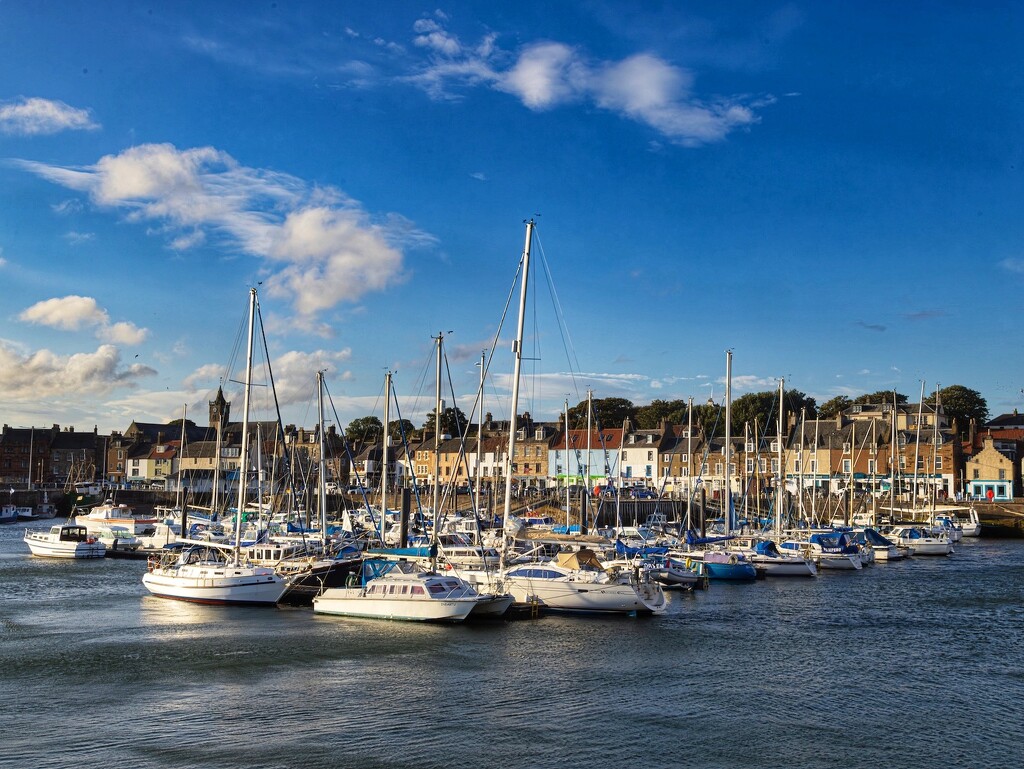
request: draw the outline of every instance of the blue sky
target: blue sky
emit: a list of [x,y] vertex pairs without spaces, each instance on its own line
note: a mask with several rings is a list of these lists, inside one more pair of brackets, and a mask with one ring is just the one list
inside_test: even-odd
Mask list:
[[[633,400],[722,397],[726,349],[734,350],[734,394],[775,388],[778,378],[819,400],[895,388],[915,399],[922,386],[961,384],[982,392],[994,415],[1021,406],[1022,373],[1016,333],[1023,268],[1021,6],[1013,4],[763,3],[480,3],[218,2],[158,4],[6,1],[0,9],[0,420],[13,425],[57,423],[106,431],[179,416],[184,403],[198,422],[221,380],[230,396],[240,375],[237,340],[250,286],[258,284],[275,379],[286,422],[315,423],[315,371],[323,368],[340,423],[380,411],[384,370],[393,370],[402,415],[420,424],[433,399],[432,336],[443,330],[455,403],[469,414],[479,375],[475,363],[494,338],[523,246],[523,219],[537,219],[535,292],[529,304],[523,408],[552,419],[565,399],[624,397]],[[512,316],[491,365],[484,408],[507,418]]]

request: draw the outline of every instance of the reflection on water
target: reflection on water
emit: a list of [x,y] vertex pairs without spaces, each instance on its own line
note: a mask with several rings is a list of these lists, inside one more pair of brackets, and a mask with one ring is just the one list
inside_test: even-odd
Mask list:
[[449,767],[737,766],[834,767],[842,757],[875,766],[1015,766],[1021,757],[1016,721],[1007,719],[1024,697],[1024,615],[1020,601],[1024,543],[969,541],[950,559],[918,559],[805,580],[770,580],[672,596],[666,615],[645,620],[551,617],[537,621],[445,626],[315,616],[303,608],[206,607],[150,597],[141,585],[144,561],[49,562],[28,558],[19,527],[0,528],[0,668],[3,672],[1,765],[44,767]]

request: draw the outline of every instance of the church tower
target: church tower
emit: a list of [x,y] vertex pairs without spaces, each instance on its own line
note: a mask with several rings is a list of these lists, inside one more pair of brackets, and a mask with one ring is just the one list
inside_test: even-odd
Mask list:
[[230,404],[226,401],[221,387],[218,387],[218,391],[215,399],[209,402],[209,427],[216,427],[219,425],[222,428],[226,426],[229,420],[230,408]]

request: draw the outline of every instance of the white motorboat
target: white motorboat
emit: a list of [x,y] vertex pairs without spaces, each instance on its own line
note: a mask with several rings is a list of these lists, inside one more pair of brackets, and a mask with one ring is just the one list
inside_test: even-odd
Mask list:
[[920,555],[948,555],[953,553],[953,546],[945,532],[936,534],[928,531],[920,525],[914,525],[900,524],[893,527],[885,533],[885,537],[893,539],[898,545],[910,548],[915,556]]
[[862,553],[870,550],[877,562],[888,562],[904,559],[909,553],[909,549],[898,545],[882,535],[872,527],[866,527],[862,530],[853,532],[854,541],[861,545]]
[[977,511],[972,507],[958,509],[955,515],[956,519],[959,523],[964,537],[978,537],[981,533],[981,523]]
[[26,530],[24,538],[33,556],[52,558],[78,559],[104,557],[106,545],[90,534],[85,527],[76,525],[59,525],[51,527],[48,531],[38,531]]
[[537,602],[550,611],[577,613],[655,614],[664,612],[667,602],[663,589],[656,583],[639,579],[634,572],[611,572],[603,568],[593,551],[583,549],[559,553],[553,561],[517,564],[507,569],[501,577],[502,584],[519,603]]
[[86,527],[90,533],[98,536],[103,530],[113,526],[120,526],[126,528],[133,536],[144,536],[151,535],[155,529],[156,519],[136,516],[131,507],[125,504],[115,504],[112,499],[107,499],[105,502],[75,516],[76,524]]
[[[329,588],[313,599],[313,613],[354,617],[409,621],[461,622],[476,608],[482,596],[467,582],[453,575],[419,570],[406,561],[389,562],[362,586],[337,588]],[[381,562],[366,562],[368,568]]]
[[231,557],[231,547],[205,542],[185,541],[179,551],[170,551],[162,560],[150,559],[147,573],[142,578],[144,586],[155,596],[205,604],[274,605],[286,590],[285,580],[271,568],[244,564]]
[[112,525],[103,530],[99,533],[97,538],[106,546],[109,551],[126,551],[133,552],[139,549],[142,545],[142,540],[134,536],[127,528],[122,526]]
[[0,525],[7,524],[12,524],[18,522],[18,509],[14,504],[1,506],[0,509]]

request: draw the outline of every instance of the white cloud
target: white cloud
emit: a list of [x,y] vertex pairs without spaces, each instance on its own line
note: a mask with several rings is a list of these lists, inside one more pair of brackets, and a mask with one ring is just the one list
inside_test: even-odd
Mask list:
[[153,369],[141,364],[123,367],[118,349],[112,345],[102,345],[94,352],[61,356],[44,349],[28,353],[6,340],[0,340],[0,388],[6,399],[14,401],[38,401],[39,399],[64,396],[68,393],[79,395],[101,395],[121,387],[134,387],[138,380],[156,373]]
[[774,102],[772,96],[756,100],[741,96],[700,99],[693,94],[694,74],[649,53],[636,54],[619,61],[591,61],[578,49],[555,40],[526,44],[516,55],[499,50],[491,33],[475,47],[465,46],[433,19],[420,19],[414,26],[416,45],[427,51],[431,59],[415,74],[405,78],[439,100],[456,98],[451,88],[484,85],[517,97],[530,110],[544,110],[575,102],[586,102],[651,127],[677,145],[692,146],[723,140],[732,130],[758,122],[754,109]]
[[99,306],[94,298],[74,295],[50,299],[36,303],[19,314],[18,319],[25,322],[68,331],[76,331],[84,327],[94,328],[96,336],[101,340],[120,344],[139,344],[147,338],[149,333],[147,329],[141,329],[129,322],[119,322],[111,324],[109,314]]
[[149,333],[148,329],[140,328],[129,322],[118,322],[111,325],[104,326],[97,330],[97,336],[101,339],[113,343],[124,345],[138,345],[145,341],[148,337]]
[[0,105],[0,133],[19,135],[39,135],[52,134],[67,130],[93,130],[100,127],[91,120],[89,111],[72,107],[61,101],[32,97]]
[[95,298],[71,295],[60,298],[55,298],[39,302],[24,310],[18,317],[21,321],[64,330],[74,331],[86,326],[95,326],[109,323],[109,317],[105,310],[99,307]]
[[1024,274],[1024,260],[1020,259],[1008,258],[999,262],[999,266],[1006,271],[1017,274]]
[[294,176],[239,165],[230,155],[210,147],[180,150],[168,144],[134,146],[119,154],[102,157],[94,166],[72,168],[22,161],[21,166],[62,186],[88,193],[96,204],[126,211],[129,221],[158,221],[156,231],[168,234],[172,248],[181,250],[202,242],[207,236],[216,237],[244,253],[266,259],[273,267],[264,283],[270,295],[289,297],[299,315],[312,316],[341,302],[354,302],[368,292],[384,289],[404,278],[402,248],[435,242],[400,215],[386,215],[375,219],[357,203],[335,188],[312,187]]
[[92,233],[86,233],[74,231],[68,231],[63,237],[71,244],[76,245],[93,240],[96,234]]

